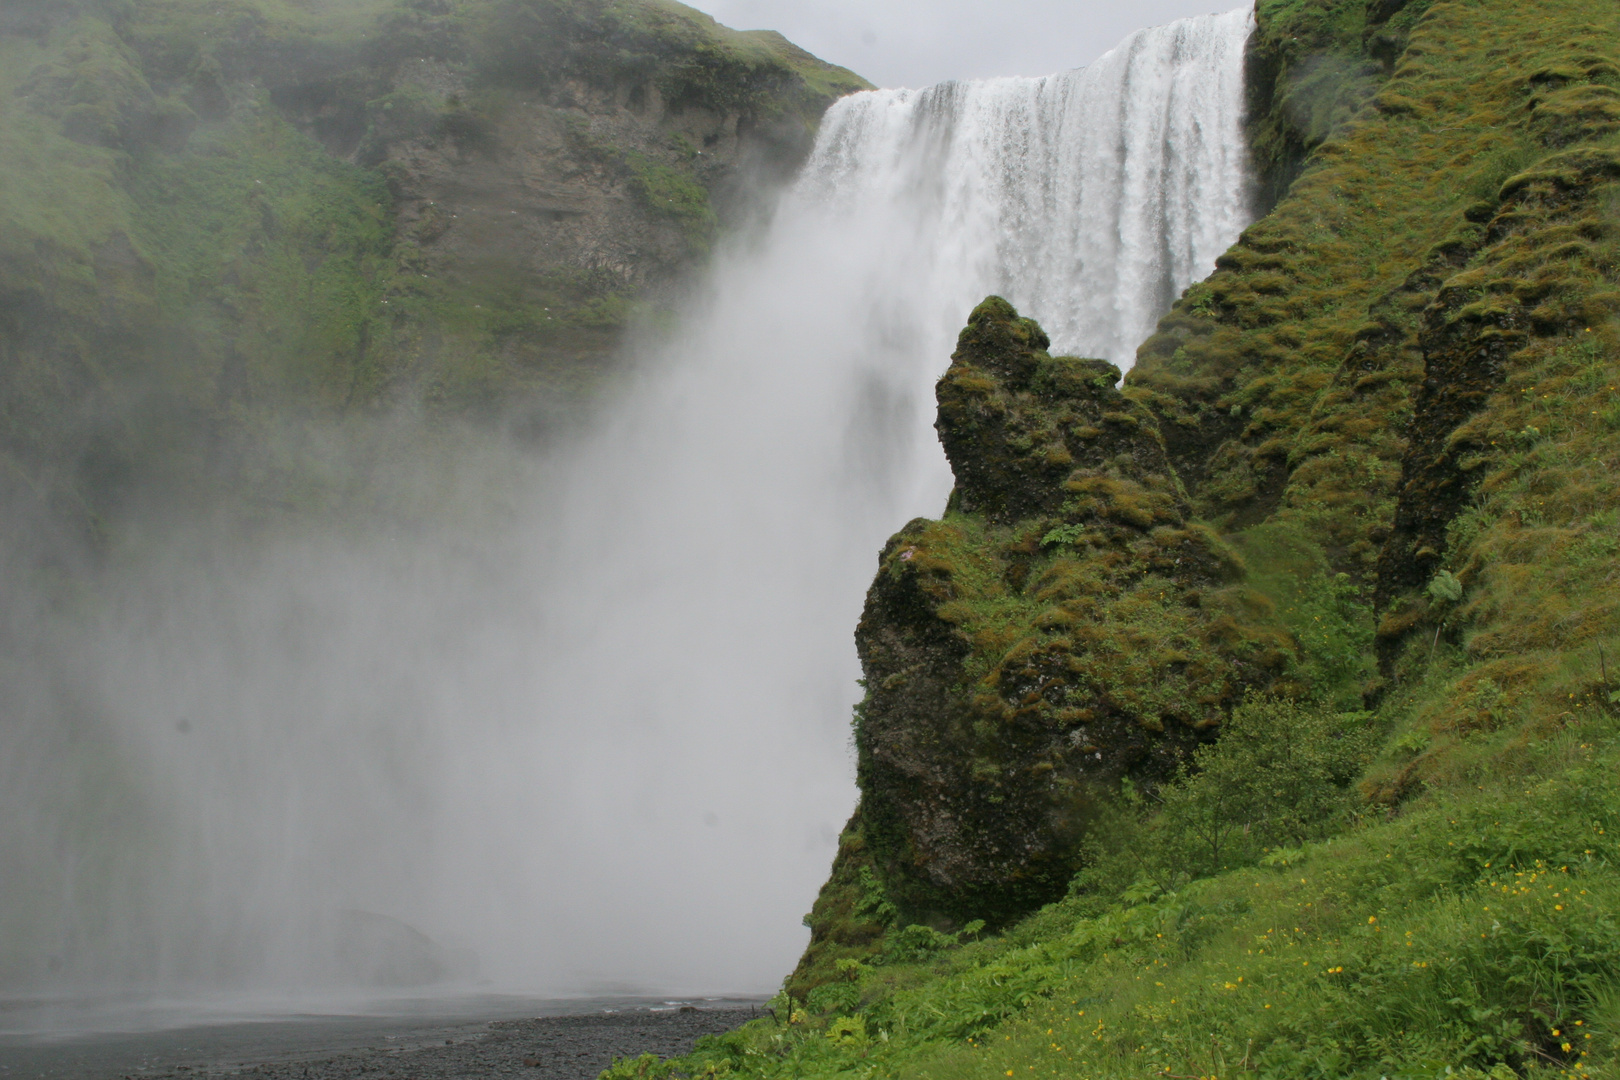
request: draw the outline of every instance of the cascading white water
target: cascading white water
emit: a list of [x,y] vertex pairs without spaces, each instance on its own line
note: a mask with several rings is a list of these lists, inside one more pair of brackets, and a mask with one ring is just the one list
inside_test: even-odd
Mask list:
[[[1240,10],[1142,31],[1089,67],[1039,79],[1002,79],[854,95],[830,109],[799,195],[824,200],[863,217],[864,232],[878,232],[916,278],[912,290],[949,304],[959,323],[961,306],[994,290],[1043,322],[1057,350],[1107,358],[1128,368],[1138,345],[1177,294],[1210,271],[1247,221],[1246,150],[1242,137],[1242,58],[1252,15]],[[894,255],[871,268],[874,275],[892,273]]]
[[462,458],[457,483],[504,489],[504,507],[405,535],[361,525],[240,544],[194,529],[128,559],[99,598],[8,659],[0,764],[0,988],[282,990],[466,976],[471,953],[494,985],[538,991],[769,989],[804,944],[797,917],[810,905],[854,797],[846,731],[858,673],[850,638],[877,548],[908,516],[940,511],[950,479],[932,433],[932,385],[972,304],[994,290],[1046,325],[1057,349],[1127,362],[1176,292],[1206,272],[1245,222],[1241,66],[1251,15],[1243,10],[1143,31],[1083,72],[856,95],[832,108],[806,171],[763,236],[724,252],[680,330],[651,349],[640,380],[597,432],[537,466],[500,449]]

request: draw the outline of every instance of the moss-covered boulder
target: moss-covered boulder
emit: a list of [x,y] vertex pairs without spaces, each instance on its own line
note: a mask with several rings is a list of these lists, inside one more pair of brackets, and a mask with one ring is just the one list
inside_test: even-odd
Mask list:
[[868,690],[856,726],[865,849],[904,921],[1005,921],[1061,894],[1078,865],[1079,846],[1095,801],[1128,774],[1148,782],[1168,774],[1249,687],[1270,685],[1289,670],[1293,641],[1274,627],[1269,604],[1244,586],[1241,562],[1211,531],[1194,521],[1151,414],[1118,390],[1118,369],[1102,361],[1050,356],[1044,332],[994,296],[975,309],[938,389],[940,434],[958,483],[943,521],[915,520],[887,543],[856,636]]

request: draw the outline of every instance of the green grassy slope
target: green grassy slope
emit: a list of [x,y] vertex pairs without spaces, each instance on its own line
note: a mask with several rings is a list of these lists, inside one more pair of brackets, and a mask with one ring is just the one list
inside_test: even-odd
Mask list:
[[[862,805],[810,921],[814,941],[776,1015],[672,1063],[622,1062],[618,1075],[970,1077],[1378,1077],[1620,1075],[1620,696],[1614,575],[1620,495],[1610,477],[1620,435],[1620,11],[1584,0],[1411,2],[1263,2],[1250,65],[1257,158],[1281,197],[1145,342],[1123,394],[1152,418],[1185,499],[1179,512],[1237,554],[1255,623],[1288,641],[1268,698],[1250,696],[1176,772],[1144,772],[1089,808],[1069,894],[988,939],[967,911],[917,927]],[[884,558],[955,530],[959,563],[1010,565],[1005,524],[974,518],[911,525]],[[963,672],[980,674],[1019,661],[1029,636],[976,633],[951,640]],[[1017,720],[975,729],[986,764],[965,781],[992,792],[994,767],[1020,764]],[[1124,591],[1093,590],[1087,633],[1105,635],[1133,603]],[[1086,682],[1072,663],[1027,686],[1035,707]],[[1129,571],[1127,543],[1073,552],[1088,571]],[[998,572],[999,612],[1038,601],[1022,575]],[[1150,688],[1185,667],[1155,668],[1149,641],[1133,685]],[[975,675],[946,696],[967,708],[984,682]],[[1046,643],[1072,628],[1034,624]],[[1039,455],[1042,440],[1026,430],[1018,444]],[[1036,541],[1022,568],[1050,556]]]
[[[1329,140],[1277,210],[1248,231],[1208,282],[1189,291],[1143,350],[1129,385],[1155,409],[1200,510],[1260,562],[1271,561],[1279,539],[1314,547],[1331,568],[1348,574],[1380,608],[1375,672],[1361,689],[1371,702],[1424,680],[1438,649],[1479,670],[1455,684],[1450,710],[1463,715],[1483,679],[1522,701],[1526,716],[1545,713],[1597,681],[1607,585],[1599,558],[1581,548],[1600,540],[1606,500],[1589,469],[1603,460],[1612,429],[1603,418],[1615,348],[1615,187],[1620,108],[1615,61],[1620,19],[1584,3],[1542,3],[1517,13],[1497,4],[1436,5],[1413,31],[1411,46],[1367,112]],[[1457,596],[1427,588],[1441,571],[1457,576]]]
[[1606,715],[1519,749],[1509,769],[1480,770],[1470,783],[1433,793],[1394,820],[1367,821],[1334,840],[1272,852],[1258,865],[1187,883],[1172,893],[1143,885],[1099,912],[1080,897],[1052,906],[1006,935],[980,943],[922,942],[921,949],[896,939],[875,964],[846,964],[842,1000],[823,994],[820,1011],[779,999],[778,1017],[705,1042],[685,1060],[623,1062],[608,1076],[909,1077],[1286,1077],[1613,1076],[1620,1061],[1620,847],[1620,744]]

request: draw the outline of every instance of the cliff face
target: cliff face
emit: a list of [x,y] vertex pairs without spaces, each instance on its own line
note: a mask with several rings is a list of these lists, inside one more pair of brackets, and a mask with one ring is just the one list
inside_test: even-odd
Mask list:
[[532,431],[572,412],[600,384],[628,326],[665,305],[685,272],[705,257],[718,226],[745,220],[758,193],[789,174],[809,148],[820,113],[833,98],[866,85],[766,32],[730,32],[699,12],[661,0],[366,0],[290,5],[269,0],[84,2],[8,4],[0,28],[0,427],[7,505],[74,528],[107,519],[127,492],[145,483],[240,490],[255,480],[228,463],[253,454],[254,430],[298,415],[331,416],[404,403],[439,416],[505,417]]
[[975,312],[940,389],[940,430],[958,485],[943,521],[911,523],[887,545],[857,634],[869,692],[855,720],[863,801],[812,923],[813,946],[788,986],[799,995],[833,977],[832,958],[871,954],[876,933],[846,934],[839,898],[858,863],[895,908],[888,922],[1004,921],[1056,897],[1083,859],[1078,841],[1122,776],[1150,789],[1211,738],[1247,689],[1264,689],[1323,710],[1353,710],[1389,743],[1361,780],[1361,799],[1386,810],[1471,770],[1508,767],[1518,750],[1609,700],[1604,647],[1618,630],[1609,580],[1619,500],[1602,478],[1616,448],[1620,163],[1620,15],[1572,0],[1529,5],[1262,1],[1249,57],[1250,129],[1268,211],[1162,321],[1119,390],[1096,362],[1051,360],[1038,331],[994,299]]
[[1484,727],[1549,724],[1595,693],[1603,678],[1598,647],[1615,629],[1586,548],[1606,544],[1607,505],[1592,468],[1607,457],[1617,301],[1614,204],[1620,107],[1617,16],[1577,3],[1545,3],[1523,13],[1436,3],[1411,25],[1409,44],[1365,109],[1322,144],[1283,202],[1245,235],[1208,282],[1191,290],[1142,350],[1129,385],[1158,415],[1202,516],[1239,536],[1302,538],[1361,586],[1378,629],[1361,690],[1392,724],[1411,725],[1424,753],[1394,753],[1367,776],[1368,796],[1385,802],[1413,795]]
[[1149,415],[1117,390],[1118,370],[1105,362],[1047,355],[1045,334],[997,297],[977,307],[939,388],[939,429],[957,481],[952,510],[941,522],[915,521],[887,544],[856,635],[868,689],[856,730],[866,843],[895,902],[916,921],[945,916],[999,920],[1062,894],[1075,870],[1077,844],[1088,804],[1125,774],[1162,777],[1248,686],[1270,684],[1286,667],[1289,641],[1255,620],[1265,606],[1233,583],[1242,575],[1239,560],[1212,532],[1188,521],[1186,500]]
[[[476,302],[500,321],[502,367],[538,374],[549,391],[589,385],[619,344],[627,321],[667,303],[682,274],[706,255],[720,223],[740,224],[773,186],[787,181],[810,148],[820,115],[835,97],[867,86],[858,76],[822,63],[771,32],[736,33],[677,3],[494,3],[456,6],[423,0],[378,17],[387,41],[374,72],[383,82],[363,105],[342,76],[288,88],[280,97],[334,153],[377,167],[395,195],[400,264],[413,279],[400,293],[442,324],[442,308]],[[496,387],[490,397],[510,396],[510,388]]]
[[884,926],[871,913],[886,904],[889,922],[950,926],[981,918],[996,927],[1063,895],[1081,863],[1087,824],[1127,777],[1150,786],[1166,779],[1250,689],[1298,687],[1296,645],[1265,597],[1245,584],[1242,559],[1217,533],[1190,519],[1190,504],[1150,412],[1119,389],[1120,371],[1107,361],[1050,356],[1046,334],[997,296],[974,310],[938,388],[939,431],[957,483],[943,520],[915,520],[886,544],[855,635],[868,691],[855,720],[861,805],[845,834],[831,879],[810,917],[813,941],[789,988],[801,995],[836,977],[837,961],[878,949]]

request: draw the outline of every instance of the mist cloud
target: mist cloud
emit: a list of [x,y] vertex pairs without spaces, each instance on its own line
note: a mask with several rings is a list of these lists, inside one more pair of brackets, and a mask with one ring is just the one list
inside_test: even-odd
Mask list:
[[[727,248],[681,326],[650,345],[624,396],[588,433],[537,452],[486,431],[428,433],[409,416],[294,428],[268,458],[308,460],[355,492],[327,509],[241,521],[215,507],[131,506],[114,548],[71,587],[0,577],[0,817],[0,858],[12,886],[0,911],[0,986],[9,990],[309,988],[474,977],[527,991],[770,991],[790,968],[806,939],[801,926],[855,797],[847,720],[860,691],[851,634],[880,545],[911,516],[940,513],[951,482],[931,429],[931,390],[966,311],[993,287],[1024,304],[1033,287],[997,269],[1003,230],[981,199],[968,226],[925,198],[938,171],[872,177],[873,201],[841,212],[789,204],[766,240]],[[885,82],[1049,69],[1082,64],[1137,24],[1179,14],[1173,5],[1140,4],[1054,44],[1074,8],[824,7],[810,14],[760,3],[716,13],[732,25],[777,25],[809,47]],[[960,168],[999,177],[997,144]],[[842,41],[894,62],[890,69],[838,51]],[[877,146],[876,168],[905,156]]]

